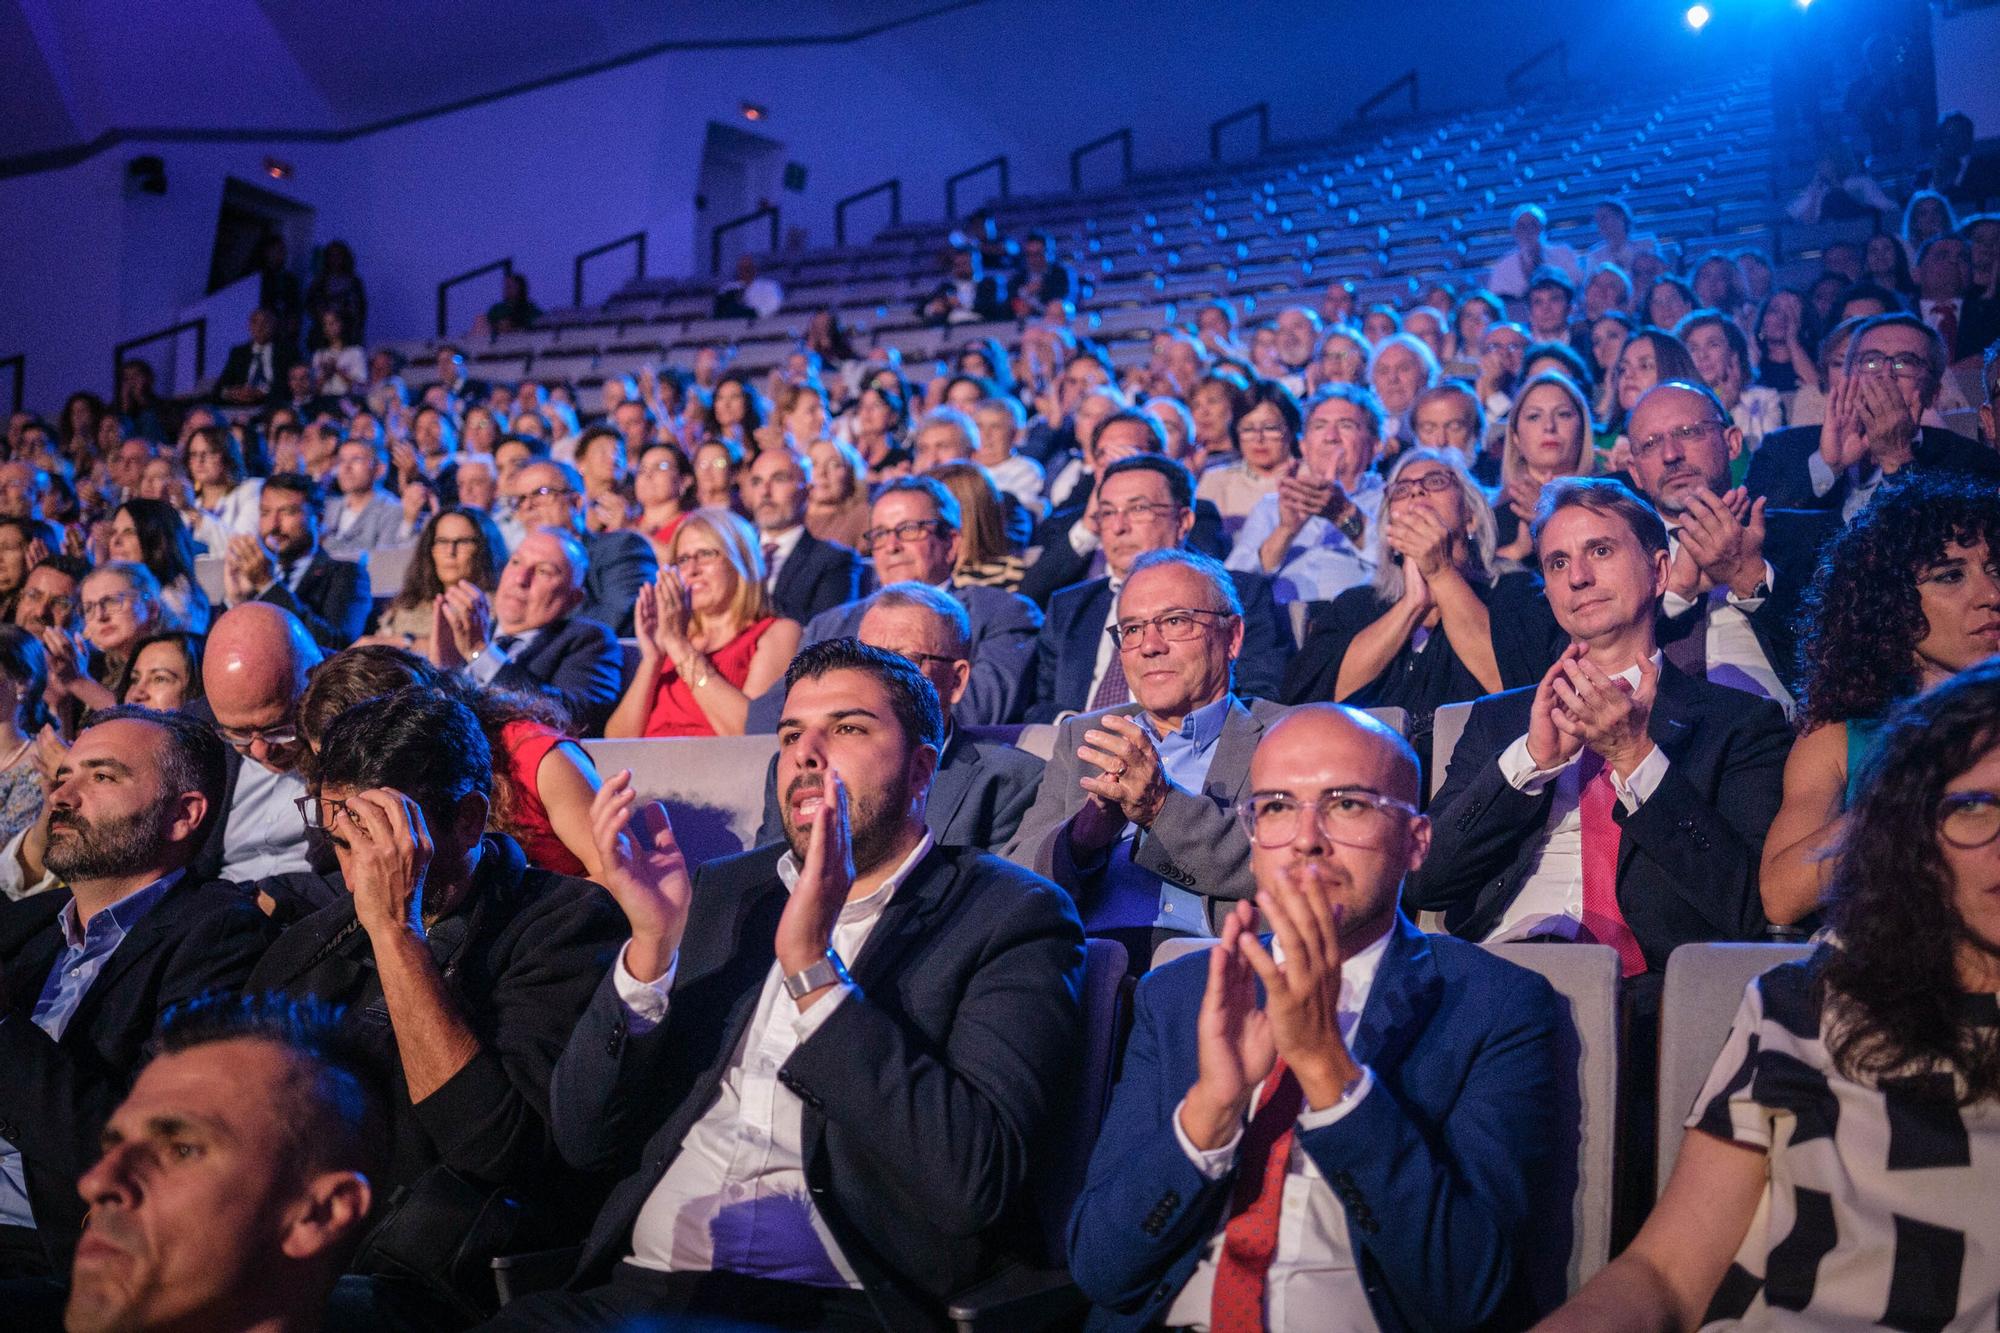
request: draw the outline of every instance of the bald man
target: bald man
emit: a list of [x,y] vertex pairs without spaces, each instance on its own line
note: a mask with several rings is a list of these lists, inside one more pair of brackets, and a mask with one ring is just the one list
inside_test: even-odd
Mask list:
[[212,723],[227,746],[228,782],[224,818],[213,824],[194,868],[199,877],[265,884],[291,876],[314,877],[303,821],[295,802],[307,792],[298,768],[304,749],[295,732],[296,709],[311,670],[321,661],[321,652],[303,624],[288,611],[266,602],[249,602],[229,610],[216,621],[208,638],[203,663],[204,699],[188,705],[188,711]]
[[[1544,979],[1457,940],[1418,933],[1398,912],[1402,882],[1429,854],[1430,823],[1419,811],[1418,758],[1399,735],[1353,709],[1308,704],[1268,728],[1255,752],[1242,819],[1250,835],[1257,901],[1236,904],[1213,947],[1150,973],[1139,985],[1132,1043],[1069,1230],[1070,1272],[1099,1308],[1092,1327],[1122,1330],[1191,1325],[1272,1328],[1526,1326],[1538,1304],[1527,1288],[1529,1242],[1548,1213],[1537,1183],[1549,1180],[1565,1138],[1556,1119],[1559,1004]],[[1243,1257],[1253,1233],[1276,1231],[1263,1266]],[[1260,909],[1275,935],[1253,933]]]

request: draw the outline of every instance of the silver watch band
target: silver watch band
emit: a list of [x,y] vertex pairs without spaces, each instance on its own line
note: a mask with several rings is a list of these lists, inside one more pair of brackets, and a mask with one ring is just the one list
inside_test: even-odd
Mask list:
[[821,958],[804,970],[783,977],[783,986],[790,997],[797,1000],[825,986],[847,982],[848,975],[843,962],[837,952],[829,947]]

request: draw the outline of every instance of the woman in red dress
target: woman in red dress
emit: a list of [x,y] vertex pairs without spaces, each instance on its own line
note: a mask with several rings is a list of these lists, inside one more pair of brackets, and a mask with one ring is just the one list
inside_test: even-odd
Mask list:
[[743,519],[725,509],[703,508],[688,515],[675,533],[670,560],[659,581],[641,589],[635,607],[635,627],[641,659],[630,685],[605,726],[607,738],[727,735],[742,735],[750,701],[777,683],[800,644],[801,626],[774,614],[763,585],[765,566],[755,531]]

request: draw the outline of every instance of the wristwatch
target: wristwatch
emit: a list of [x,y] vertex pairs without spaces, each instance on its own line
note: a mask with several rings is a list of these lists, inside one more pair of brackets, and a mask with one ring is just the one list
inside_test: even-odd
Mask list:
[[829,946],[822,957],[804,970],[783,977],[783,986],[789,996],[796,1001],[828,985],[849,983],[850,978],[843,961],[835,950]]
[[1350,501],[1347,513],[1334,525],[1351,544],[1358,544],[1365,529],[1366,517],[1359,507]]

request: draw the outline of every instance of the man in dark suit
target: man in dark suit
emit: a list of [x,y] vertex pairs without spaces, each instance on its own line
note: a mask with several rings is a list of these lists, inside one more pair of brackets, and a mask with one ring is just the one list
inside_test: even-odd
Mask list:
[[1776,703],[1681,674],[1655,648],[1655,619],[1671,564],[1665,527],[1653,510],[1624,487],[1606,480],[1563,479],[1545,489],[1533,530],[1552,610],[1574,643],[1538,685],[1490,696],[1475,705],[1431,810],[1436,831],[1430,859],[1412,878],[1408,897],[1415,908],[1442,911],[1452,933],[1472,940],[1593,939],[1618,949],[1624,975],[1656,981],[1674,947],[1687,942],[1758,939],[1764,925],[1756,884],[1762,842],[1779,804],[1790,732]]
[[615,636],[632,634],[633,610],[639,589],[657,578],[659,571],[657,555],[644,536],[632,531],[588,533],[583,520],[585,485],[578,471],[566,463],[544,459],[522,466],[508,483],[508,492],[517,498],[517,515],[524,528],[553,527],[569,531],[583,547],[589,560],[578,615],[610,627]]
[[607,627],[580,614],[588,563],[581,544],[563,528],[536,528],[522,538],[503,570],[492,599],[470,583],[461,582],[438,599],[430,650],[431,661],[444,670],[462,670],[480,685],[551,694],[563,705],[580,734],[597,735],[619,698],[624,671],[621,649]]
[[1242,614],[1229,574],[1207,556],[1168,548],[1139,556],[1118,597],[1119,668],[1131,684],[1131,702],[1078,715],[1061,724],[1037,798],[1005,854],[1072,891],[1091,933],[1124,942],[1135,973],[1144,971],[1157,944],[1169,936],[1208,935],[1223,908],[1216,903],[1252,895],[1248,842],[1233,811],[1246,796],[1250,758],[1265,728],[1285,711],[1267,700],[1240,701],[1230,692],[1231,669],[1243,642]]
[[1795,616],[1811,580],[1821,546],[1839,529],[1838,517],[1826,511],[1772,510],[1729,486],[1730,464],[1742,451],[1742,434],[1712,389],[1704,384],[1668,380],[1645,393],[1629,414],[1633,487],[1652,503],[1667,524],[1670,547],[1669,575],[1657,633],[1666,658],[1685,674],[1774,699],[1789,710],[1796,671]]
[[233,608],[255,600],[275,605],[297,617],[324,651],[336,652],[348,647],[362,634],[372,602],[364,552],[354,561],[338,560],[319,549],[318,535],[324,505],[317,484],[301,473],[279,473],[265,481],[259,501],[260,537],[232,536],[225,554],[224,579],[227,604]]
[[[1036,645],[1035,695],[1026,717],[1031,723],[1053,722],[1069,714],[1109,707],[1130,700],[1131,694],[1109,636],[1117,595],[1135,559],[1150,550],[1184,547],[1194,522],[1193,478],[1182,464],[1159,453],[1141,452],[1110,462],[1098,479],[1085,520],[1104,553],[1107,575],[1062,589],[1052,599]],[[1268,578],[1250,573],[1231,573],[1243,611],[1244,644],[1236,665],[1234,693],[1240,697],[1277,698],[1293,651],[1290,624],[1275,609]]]
[[811,484],[811,462],[787,449],[762,451],[752,463],[742,484],[742,497],[759,534],[766,565],[766,589],[778,614],[805,625],[816,615],[860,596],[861,560],[855,552],[843,545],[814,537],[804,525]]
[[[978,850],[935,846],[923,817],[944,723],[935,691],[906,659],[843,638],[806,648],[789,669],[778,785],[783,793],[786,842],[704,864],[691,881],[660,806],[637,813],[628,775],[611,777],[593,808],[609,892],[627,912],[633,936],[593,999],[559,1063],[551,1101],[558,1144],[574,1165],[626,1173],[599,1216],[569,1291],[527,1297],[506,1307],[492,1329],[612,1329],[674,1316],[821,1329],[945,1329],[948,1297],[997,1268],[1029,1238],[1026,1187],[1039,1165],[1079,1035],[1083,940],[1074,912],[1056,887]],[[747,1157],[729,1147],[751,1138],[761,1146]]]
[[[1134,409],[1119,408],[1086,429],[1083,459],[1085,475],[1076,492],[1033,529],[1028,546],[1041,552],[1024,575],[1019,592],[1038,605],[1048,606],[1056,591],[1090,579],[1103,546],[1084,519],[1094,505],[1094,482],[1114,461],[1143,452],[1166,455],[1166,434],[1156,418]],[[1192,524],[1182,542],[1187,548],[1219,560],[1226,558],[1230,546],[1218,511],[1210,501],[1197,500],[1191,504]]]
[[249,320],[249,341],[231,348],[217,383],[217,398],[225,404],[238,407],[261,407],[283,395],[291,366],[297,361],[296,351],[279,341],[277,320],[270,310],[260,307],[252,311]]
[[1155,1328],[1526,1328],[1537,1312],[1528,1281],[1553,1201],[1546,1186],[1567,1137],[1558,1118],[1559,1002],[1544,979],[1455,939],[1420,934],[1398,914],[1400,884],[1425,858],[1432,830],[1421,814],[1417,757],[1394,732],[1352,710],[1314,703],[1269,729],[1253,759],[1247,821],[1254,832],[1253,873],[1276,939],[1260,942],[1249,902],[1235,904],[1210,951],[1169,965],[1140,982],[1133,1039],[1069,1229],[1070,1272],[1097,1305],[1092,1328],[1134,1331]]
[[[920,583],[892,584],[871,596],[855,636],[864,644],[906,657],[931,682],[945,710],[945,738],[926,806],[926,823],[939,844],[995,851],[1011,840],[1034,798],[1045,766],[1042,760],[1011,744],[974,738],[952,721],[950,710],[970,682],[970,622],[964,608],[948,594]],[[784,835],[775,754],[767,771],[764,819],[757,838],[758,846],[774,842]]]
[[923,323],[938,326],[961,323],[1010,320],[1013,316],[1007,304],[1004,277],[998,274],[982,273],[978,252],[967,246],[955,246],[947,254],[948,274],[916,307],[915,314]]
[[1937,330],[1912,313],[1894,313],[1876,316],[1860,326],[1849,342],[1844,372],[1832,375],[1826,422],[1820,427],[1796,427],[1767,436],[1753,457],[1745,484],[1751,495],[1764,498],[1770,508],[1833,510],[1847,522],[1865,505],[1883,476],[1908,468],[1959,471],[1986,478],[2000,478],[2000,453],[1941,427],[1920,425],[1922,416],[1934,406],[1950,356]]
[[486,834],[493,758],[477,719],[458,701],[414,686],[346,709],[321,737],[307,817],[339,861],[341,896],[287,930],[256,965],[248,988],[318,999],[347,1008],[349,1029],[370,1047],[389,1080],[386,1172],[374,1185],[385,1199],[407,1190],[393,1218],[376,1221],[393,1233],[359,1266],[368,1283],[346,1283],[335,1308],[352,1298],[389,1313],[391,1326],[438,1329],[466,1322],[458,1310],[491,1300],[483,1262],[468,1266],[463,1286],[451,1290],[396,1272],[398,1258],[420,1267],[455,1252],[495,1197],[513,1197],[520,1214],[507,1244],[527,1250],[576,1240],[596,1202],[553,1149],[547,1115],[550,1079],[558,1052],[627,933],[614,903],[593,883],[527,867],[519,846],[503,834]]
[[167,1008],[212,989],[240,988],[270,937],[269,922],[237,887],[197,880],[187,870],[223,807],[224,748],[208,725],[189,717],[121,707],[96,714],[63,758],[48,798],[46,865],[66,886],[0,905],[0,1063],[8,1071],[0,1081],[0,1276],[57,1280],[65,1277],[87,1213],[77,1180],[99,1153],[98,1135],[136,1073],[146,1041]]
[[1045,231],[1032,231],[1023,238],[1020,263],[1010,281],[1010,308],[1019,319],[1037,319],[1053,301],[1076,299],[1077,286],[1074,273],[1069,265],[1056,259],[1053,242]]
[[[881,489],[871,509],[870,548],[877,579],[883,585],[906,581],[919,582],[946,591],[966,608],[971,624],[971,679],[953,711],[955,722],[967,726],[1000,725],[1017,722],[1029,699],[1035,636],[1041,625],[1041,612],[1024,598],[997,588],[956,585],[952,580],[961,529],[961,513],[956,499],[942,484],[927,476],[894,479]],[[823,612],[806,625],[801,643],[806,647],[830,638],[854,637],[868,604],[859,599]],[[746,730],[753,733],[774,731],[783,695],[776,687],[752,703]]]
[[1941,234],[1924,243],[1913,275],[1919,287],[1915,305],[1919,318],[1937,330],[1953,364],[1979,357],[2000,332],[2000,301],[1968,295],[1972,288],[1972,264],[1969,244],[1961,234]]

